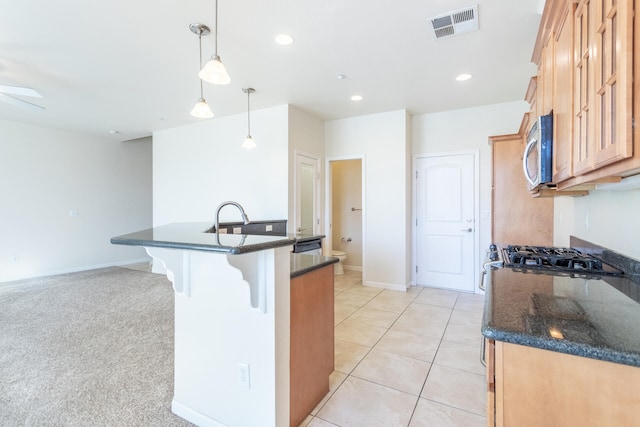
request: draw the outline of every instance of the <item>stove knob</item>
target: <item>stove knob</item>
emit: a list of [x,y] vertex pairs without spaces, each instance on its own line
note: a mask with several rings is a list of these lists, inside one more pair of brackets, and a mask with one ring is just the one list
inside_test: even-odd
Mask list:
[[489,250],[492,251],[497,251],[497,246],[495,244],[491,244],[489,247]]

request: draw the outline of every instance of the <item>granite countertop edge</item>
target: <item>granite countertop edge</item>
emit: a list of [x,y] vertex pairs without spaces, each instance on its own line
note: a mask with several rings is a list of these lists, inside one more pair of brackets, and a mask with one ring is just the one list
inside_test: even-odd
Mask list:
[[[514,311],[514,307],[504,305],[503,288],[498,289],[498,295],[494,295],[493,285],[488,284],[485,294],[485,300],[481,331],[482,335],[486,338],[504,342],[604,361],[636,367],[640,367],[640,353],[637,348],[631,350],[628,346],[622,345],[617,347],[606,345],[557,339],[549,336],[538,336],[522,330],[513,330],[509,325],[501,323],[492,323],[494,310],[501,310]],[[624,276],[619,279],[612,278],[610,286],[623,292],[629,286],[640,286],[640,262],[590,242],[581,239],[575,236],[570,236],[570,245],[584,253],[592,255],[624,271]],[[625,294],[637,302],[640,302],[635,294]]]
[[276,240],[254,244],[239,246],[211,245],[211,244],[188,242],[177,242],[157,240],[133,239],[115,237],[110,240],[112,244],[135,246],[154,247],[173,249],[194,250],[218,253],[235,255],[253,252],[280,247],[292,245],[297,241],[290,237],[286,237]]
[[307,241],[321,239],[325,235],[267,234],[230,234],[222,233],[218,235],[206,232],[209,226],[207,222],[192,222],[188,223],[173,223],[114,237],[110,239],[111,244],[134,246],[155,247],[172,249],[193,250],[232,255],[242,254],[292,245]]
[[631,350],[617,349],[609,347],[601,347],[591,344],[574,342],[546,337],[535,336],[527,332],[515,331],[500,327],[491,324],[488,315],[493,312],[494,308],[493,303],[493,290],[490,283],[486,290],[481,328],[481,334],[488,339],[561,353],[631,366],[640,367],[640,353]]
[[481,330],[483,337],[498,341],[567,354],[637,367],[640,367],[640,354],[632,352],[626,352],[609,348],[604,348],[592,345],[571,342],[547,338],[536,337],[532,335],[524,333],[514,332],[493,328],[484,324]]
[[[312,255],[301,253],[297,254],[291,253],[291,273],[290,278],[292,279],[338,262],[338,258],[328,256]],[[296,261],[308,261],[302,266],[296,265]]]

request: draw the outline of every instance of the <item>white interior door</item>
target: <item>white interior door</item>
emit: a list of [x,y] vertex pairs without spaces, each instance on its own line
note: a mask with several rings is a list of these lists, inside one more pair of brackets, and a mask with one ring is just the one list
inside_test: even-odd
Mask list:
[[475,291],[475,232],[475,160],[473,154],[458,154],[420,158],[416,159],[416,282],[417,285],[468,291]]
[[295,220],[294,227],[297,233],[301,234],[319,234],[320,212],[319,196],[320,192],[319,169],[319,159],[306,154],[296,153],[295,206]]

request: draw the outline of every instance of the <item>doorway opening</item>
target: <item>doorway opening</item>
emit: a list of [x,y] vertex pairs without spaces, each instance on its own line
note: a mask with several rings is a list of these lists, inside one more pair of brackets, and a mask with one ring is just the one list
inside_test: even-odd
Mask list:
[[343,263],[343,270],[359,271],[363,273],[363,283],[365,283],[364,273],[365,259],[365,226],[366,216],[364,192],[365,185],[364,172],[364,160],[361,156],[351,158],[327,159],[326,210],[327,225],[326,248],[325,255],[331,256],[333,251],[345,252],[346,258]]
[[320,214],[321,210],[320,205],[320,159],[313,155],[306,153],[295,151],[295,179],[294,202],[295,209],[294,224],[294,229],[296,234],[319,234],[320,230]]

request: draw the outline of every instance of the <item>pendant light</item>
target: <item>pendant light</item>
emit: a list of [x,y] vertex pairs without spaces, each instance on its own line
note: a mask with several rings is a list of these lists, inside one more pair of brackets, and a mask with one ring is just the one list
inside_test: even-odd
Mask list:
[[255,92],[255,89],[251,88],[243,88],[242,91],[247,94],[247,109],[248,127],[248,131],[247,136],[245,140],[242,145],[242,148],[246,150],[251,150],[255,148],[256,144],[251,135],[250,126],[250,94]]
[[[200,97],[198,101],[193,108],[190,113],[193,116],[199,118],[210,118],[214,117],[214,115],[203,96],[203,87],[202,80],[199,80],[200,84]],[[199,23],[192,23],[189,27],[194,34],[198,35],[199,43],[199,66],[202,67],[202,52],[201,39],[202,35],[207,35],[210,33],[210,29],[206,25]]]
[[222,64],[220,56],[218,54],[218,1],[215,0],[215,29],[214,52],[210,59],[201,70],[198,75],[201,79],[213,84],[224,85],[230,83],[231,79],[226,70],[225,66]]

